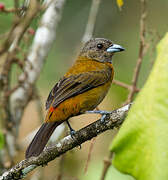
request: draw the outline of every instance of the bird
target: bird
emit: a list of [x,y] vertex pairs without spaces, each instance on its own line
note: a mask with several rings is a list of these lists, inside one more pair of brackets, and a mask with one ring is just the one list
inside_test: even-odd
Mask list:
[[116,52],[120,52],[125,50],[121,45],[115,44],[110,40],[103,38],[92,38],[84,44],[84,45],[71,68],[67,71],[63,77],[58,81],[49,94],[45,105],[47,112],[44,123],[43,123],[26,150],[25,157],[29,158],[33,156],[39,156],[43,150],[53,132],[61,123],[66,122],[70,130],[72,138],[75,132],[68,121],[70,117],[76,116],[87,112],[94,113],[98,113],[102,115],[102,122],[107,112],[103,111],[93,111],[102,101],[106,95],[111,85],[113,79],[114,73],[114,69],[112,63],[112,57]]

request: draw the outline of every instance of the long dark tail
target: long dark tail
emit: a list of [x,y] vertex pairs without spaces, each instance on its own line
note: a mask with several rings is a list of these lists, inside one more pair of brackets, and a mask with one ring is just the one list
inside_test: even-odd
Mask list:
[[50,137],[54,131],[56,127],[62,123],[63,122],[51,122],[49,123],[44,123],[40,128],[36,134],[32,141],[28,147],[25,154],[25,157],[28,158],[32,156],[37,156],[42,152]]

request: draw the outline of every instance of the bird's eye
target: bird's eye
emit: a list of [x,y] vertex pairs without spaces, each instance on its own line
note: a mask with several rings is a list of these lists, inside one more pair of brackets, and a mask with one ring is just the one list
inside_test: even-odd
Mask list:
[[97,44],[97,48],[100,49],[104,48],[103,47],[103,44]]

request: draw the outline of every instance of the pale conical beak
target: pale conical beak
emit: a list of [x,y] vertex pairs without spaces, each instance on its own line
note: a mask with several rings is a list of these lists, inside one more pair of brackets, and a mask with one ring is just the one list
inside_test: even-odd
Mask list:
[[108,48],[107,49],[106,51],[110,53],[113,53],[123,51],[125,50],[123,47],[117,44],[114,44]]

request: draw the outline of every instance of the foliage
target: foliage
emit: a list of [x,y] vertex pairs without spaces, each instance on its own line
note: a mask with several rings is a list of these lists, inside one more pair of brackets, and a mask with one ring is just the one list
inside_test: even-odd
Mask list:
[[2,133],[0,131],[0,149],[2,149],[4,145],[4,137]]
[[167,169],[168,163],[168,132],[168,93],[168,32],[165,37],[161,41],[158,46],[157,51],[157,58],[152,71],[144,87],[138,96],[133,106],[130,111],[126,120],[120,130],[117,136],[112,144],[111,149],[115,154],[113,161],[113,165],[121,171],[125,173],[129,174],[133,176],[138,180],[159,180],[157,179],[168,180],[168,173]]

